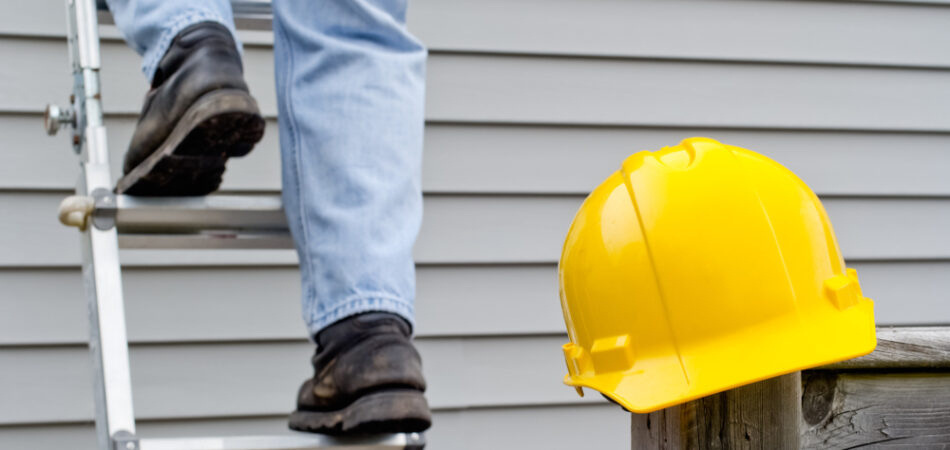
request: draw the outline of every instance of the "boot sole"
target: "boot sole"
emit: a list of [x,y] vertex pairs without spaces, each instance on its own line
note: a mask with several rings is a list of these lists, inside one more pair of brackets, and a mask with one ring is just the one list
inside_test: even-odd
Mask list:
[[232,89],[219,89],[203,95],[185,112],[169,136],[150,156],[119,180],[115,189],[117,193],[141,196],[199,196],[214,192],[220,185],[227,158],[245,156],[262,137],[265,125],[254,99],[244,91]]
[[388,433],[403,433],[420,432],[429,428],[431,424],[431,414],[426,400],[421,391],[405,389],[381,391],[364,395],[346,407],[332,411],[306,411],[298,410],[292,413],[289,420],[289,427],[294,430],[334,435],[354,435]]

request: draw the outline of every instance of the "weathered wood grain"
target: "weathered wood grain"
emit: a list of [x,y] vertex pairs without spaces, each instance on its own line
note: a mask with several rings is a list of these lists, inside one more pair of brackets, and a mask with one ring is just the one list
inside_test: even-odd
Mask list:
[[801,402],[801,389],[800,374],[796,372],[738,388],[649,414],[632,414],[632,450],[750,449],[773,450],[799,449]]
[[878,345],[874,352],[866,356],[825,366],[822,369],[875,369],[898,368],[904,369],[919,368],[950,368],[950,327],[889,327],[877,329]]
[[826,371],[816,371],[803,373],[803,414],[802,449],[876,449],[889,448],[950,449],[950,373],[941,371],[917,373],[846,372]]
[[732,390],[649,414],[632,414],[632,448],[648,450],[685,449],[771,449],[794,448],[816,449],[903,448],[950,449],[950,370],[950,327],[883,327],[878,329],[878,345],[874,352],[866,356],[803,372],[799,378],[788,375]]

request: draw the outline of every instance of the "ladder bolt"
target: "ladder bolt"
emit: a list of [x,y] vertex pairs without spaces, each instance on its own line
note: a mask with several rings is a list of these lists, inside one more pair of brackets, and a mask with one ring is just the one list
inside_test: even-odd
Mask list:
[[113,192],[104,188],[97,188],[91,193],[94,203],[94,207],[92,213],[92,223],[97,229],[104,230],[108,230],[114,227],[117,213],[117,202]]
[[48,104],[44,113],[44,127],[50,136],[55,135],[63,124],[67,124],[73,127],[76,125],[76,116],[72,107],[66,108],[61,108],[55,105]]

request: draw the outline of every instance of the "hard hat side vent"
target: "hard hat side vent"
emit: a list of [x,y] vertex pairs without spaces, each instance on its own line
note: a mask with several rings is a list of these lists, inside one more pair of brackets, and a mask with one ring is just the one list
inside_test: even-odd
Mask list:
[[855,269],[848,269],[848,275],[836,275],[824,282],[825,292],[831,302],[840,310],[844,310],[858,304],[863,297],[857,279],[857,275]]
[[599,373],[615,372],[627,370],[633,366],[634,362],[634,356],[633,341],[630,335],[620,335],[595,340],[591,349],[591,358],[595,370]]

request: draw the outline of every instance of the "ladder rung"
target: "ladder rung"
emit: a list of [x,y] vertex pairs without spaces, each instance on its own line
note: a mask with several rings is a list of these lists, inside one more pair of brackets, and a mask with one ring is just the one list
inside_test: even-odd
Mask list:
[[425,443],[423,435],[418,433],[378,435],[353,438],[337,438],[316,434],[297,433],[288,435],[262,436],[174,438],[140,439],[140,450],[297,450],[320,449],[371,450],[394,450],[398,449],[413,450],[422,449]]
[[293,248],[280,196],[255,196],[215,195],[203,197],[137,197],[120,195],[116,197],[115,221],[119,234],[120,245],[124,248],[237,248],[275,249]]
[[140,197],[120,195],[116,197],[117,208],[116,223],[120,231],[144,232],[181,231],[215,229],[264,230],[287,230],[287,223],[283,210],[282,201],[279,196],[255,196],[215,195],[200,197]]

